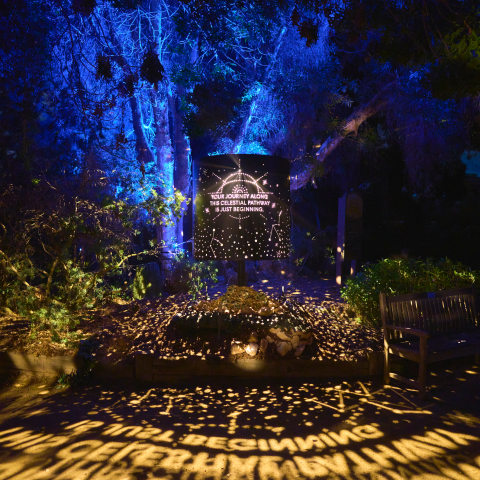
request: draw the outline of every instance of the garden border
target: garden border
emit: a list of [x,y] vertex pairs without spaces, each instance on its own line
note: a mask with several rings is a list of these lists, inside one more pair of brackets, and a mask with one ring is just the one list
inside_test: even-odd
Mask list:
[[[195,357],[183,359],[165,359],[157,358],[152,354],[136,353],[134,365],[97,363],[94,368],[93,373],[95,378],[117,378],[134,379],[145,382],[158,382],[199,377],[278,378],[290,378],[363,377],[382,374],[383,370],[383,352],[369,352],[367,359],[360,361],[335,361],[329,360],[315,361],[303,359],[260,360],[252,359],[222,359],[218,358],[206,359]],[[0,372],[13,371],[32,374],[55,375],[67,374],[82,367],[83,359],[78,356],[57,356],[49,357],[42,355],[34,355],[15,352],[0,352]]]

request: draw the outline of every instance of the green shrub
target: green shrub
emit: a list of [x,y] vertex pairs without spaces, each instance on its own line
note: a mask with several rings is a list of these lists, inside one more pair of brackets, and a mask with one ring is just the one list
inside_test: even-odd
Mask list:
[[96,364],[96,353],[100,345],[96,340],[90,339],[85,340],[80,340],[79,344],[78,357],[83,358],[83,365],[77,370],[75,370],[68,374],[65,373],[60,376],[57,382],[58,384],[56,388],[61,389],[70,387],[75,388],[83,386],[92,378],[93,370]]
[[435,260],[431,259],[422,260],[413,258],[400,260],[386,259],[373,264],[365,264],[362,272],[352,279],[348,279],[341,295],[354,311],[357,318],[364,324],[376,326],[380,326],[381,322],[379,306],[379,294],[384,293],[391,295],[426,292],[469,287],[480,280],[480,272],[474,271],[460,263],[455,263],[448,259]]
[[[33,341],[38,330],[51,330],[53,341],[72,342],[75,337],[73,331],[78,323],[78,318],[82,311],[99,305],[123,293],[122,289],[109,283],[109,278],[120,275],[126,270],[129,258],[137,256],[136,252],[130,253],[133,236],[139,232],[134,228],[144,222],[159,222],[172,225],[175,218],[179,216],[184,198],[178,191],[171,197],[160,196],[154,190],[142,192],[142,199],[138,204],[132,199],[116,199],[108,194],[109,188],[96,183],[93,176],[82,180],[76,177],[64,177],[35,181],[34,187],[7,185],[0,194],[0,311],[18,314],[31,321]],[[150,245],[151,249],[141,253],[159,257],[163,245]]]
[[164,280],[159,267],[157,263],[151,262],[146,264],[138,266],[133,284],[133,297],[136,299],[151,298],[155,298],[161,295],[163,288]]

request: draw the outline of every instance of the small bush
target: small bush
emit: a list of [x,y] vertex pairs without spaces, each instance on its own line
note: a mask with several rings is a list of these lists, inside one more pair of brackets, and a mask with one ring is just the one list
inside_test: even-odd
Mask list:
[[157,263],[152,262],[138,266],[135,278],[133,284],[133,297],[136,299],[151,298],[155,298],[161,295],[163,289],[164,279]]
[[365,264],[362,272],[352,279],[348,279],[341,295],[355,312],[355,316],[364,324],[379,327],[381,323],[379,304],[379,294],[384,293],[392,295],[444,290],[469,287],[480,280],[480,272],[474,271],[460,263],[455,263],[448,259],[435,260],[431,259],[424,260],[411,258],[398,260],[386,259],[373,264]]

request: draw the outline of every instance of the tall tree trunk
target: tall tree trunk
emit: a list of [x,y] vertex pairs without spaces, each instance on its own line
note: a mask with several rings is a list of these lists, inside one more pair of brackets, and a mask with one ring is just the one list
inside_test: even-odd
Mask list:
[[[190,144],[189,139],[183,131],[183,123],[180,108],[180,98],[185,92],[183,87],[178,86],[175,97],[169,89],[169,104],[173,119],[173,148],[175,156],[174,182],[175,188],[181,192],[187,199],[191,194],[190,190],[191,180],[191,163]],[[183,214],[182,217],[176,220],[176,238],[178,245],[183,244],[184,240],[183,227]],[[186,201],[182,203],[182,210],[185,212],[187,207]]]
[[[180,109],[181,99],[186,93],[184,86],[178,85],[175,90],[175,96],[172,92],[172,88],[168,87],[169,105],[173,120],[173,145],[175,156],[174,182],[175,188],[181,192],[188,199],[192,194],[191,183],[191,151],[189,138],[184,131],[183,121]],[[184,220],[183,215],[180,219],[176,220],[176,234],[177,244],[184,246],[184,241],[183,222]],[[193,46],[190,55],[190,62],[193,66],[198,58],[198,36],[196,41]],[[186,213],[187,207],[187,203],[183,201],[182,210]]]
[[[341,131],[337,131],[325,140],[316,153],[316,159],[317,163],[322,163],[330,153],[332,153],[348,134],[353,132],[357,135],[359,127],[363,122],[389,104],[391,99],[389,95],[394,88],[398,86],[397,80],[384,86],[379,93],[368,102],[360,107],[354,112],[344,121]],[[313,168],[306,168],[297,174],[291,176],[291,191],[296,190],[306,185],[310,181],[314,180]]]
[[143,127],[143,125],[139,102],[135,95],[129,98],[129,102],[132,114],[132,122],[135,135],[135,148],[137,156],[137,160],[141,166],[154,161],[153,154],[149,146]]
[[[151,92],[151,99],[155,129],[154,145],[156,152],[156,161],[158,176],[158,181],[157,192],[164,197],[169,197],[174,195],[174,158],[172,144],[169,131],[168,118],[168,104],[166,100],[159,100],[157,93]],[[166,218],[162,218],[162,223],[156,226],[157,238],[159,245],[164,245],[163,252],[163,258],[166,262],[171,258],[173,249],[176,242],[175,233],[175,226],[165,224]]]

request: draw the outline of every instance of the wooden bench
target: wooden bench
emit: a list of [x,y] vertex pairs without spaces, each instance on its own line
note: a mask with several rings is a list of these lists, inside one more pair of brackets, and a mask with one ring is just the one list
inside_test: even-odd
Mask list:
[[[426,376],[428,363],[471,355],[475,355],[475,361],[479,363],[480,345],[480,323],[476,313],[475,298],[475,288],[472,288],[390,296],[380,293],[380,309],[384,332],[384,352],[385,356],[384,377],[386,385],[393,378],[418,388],[420,398],[424,398],[426,393]],[[408,379],[391,371],[390,355],[396,355],[419,363],[419,377],[418,381]]]

